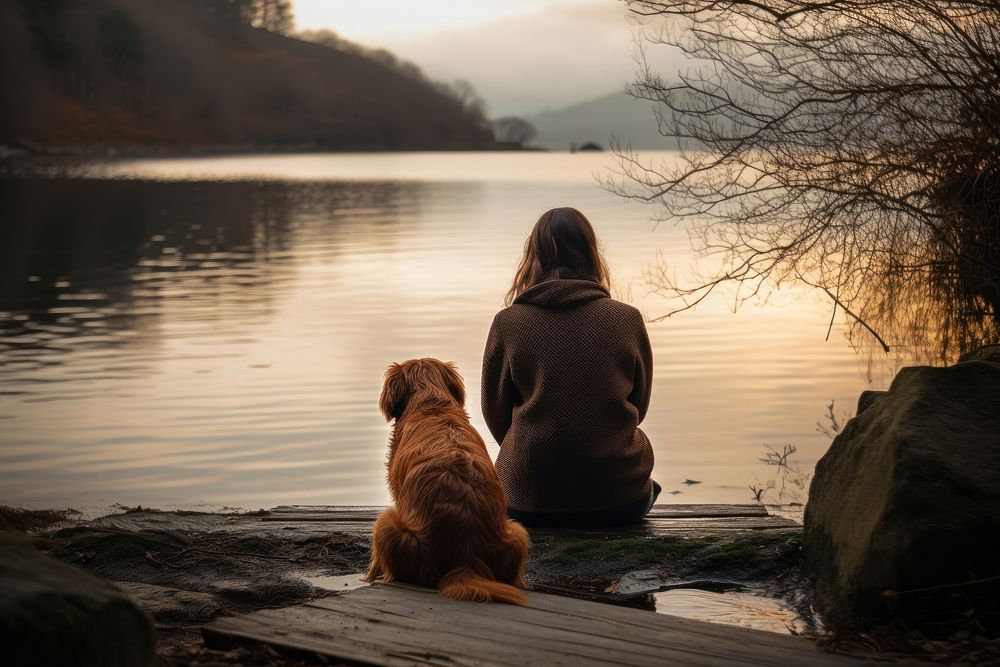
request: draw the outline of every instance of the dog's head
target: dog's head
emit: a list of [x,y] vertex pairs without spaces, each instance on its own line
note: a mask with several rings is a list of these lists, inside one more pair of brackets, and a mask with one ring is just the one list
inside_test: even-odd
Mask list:
[[408,406],[417,404],[432,403],[444,404],[454,402],[461,408],[465,404],[465,392],[462,378],[454,364],[431,358],[424,358],[391,364],[385,374],[383,387],[380,398],[380,409],[386,420],[399,419]]

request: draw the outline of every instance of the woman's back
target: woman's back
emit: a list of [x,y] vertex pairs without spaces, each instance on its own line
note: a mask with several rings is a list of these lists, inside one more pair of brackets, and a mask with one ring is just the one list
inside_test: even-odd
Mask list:
[[641,315],[635,308],[612,299],[600,284],[588,280],[558,279],[541,282],[522,292],[509,307],[497,314],[491,329],[484,357],[482,407],[488,426],[501,447],[497,465],[510,509],[529,512],[575,512],[608,509],[649,498],[653,457],[649,440],[637,427],[647,410],[652,376],[651,350]]

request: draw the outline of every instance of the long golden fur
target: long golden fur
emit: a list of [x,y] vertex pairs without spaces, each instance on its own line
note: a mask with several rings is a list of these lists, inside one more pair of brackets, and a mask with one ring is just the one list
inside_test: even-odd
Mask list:
[[396,420],[389,444],[388,483],[395,505],[380,514],[373,531],[371,563],[365,580],[402,581],[439,588],[444,598],[525,604],[524,570],[529,544],[528,534],[520,524],[506,518],[506,505],[501,483],[480,435],[471,425],[464,407],[465,395],[462,379],[453,364],[426,357],[389,366],[380,399],[380,409],[387,420]]

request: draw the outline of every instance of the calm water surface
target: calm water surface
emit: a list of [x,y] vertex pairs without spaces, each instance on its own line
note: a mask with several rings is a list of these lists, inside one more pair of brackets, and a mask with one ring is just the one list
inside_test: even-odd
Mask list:
[[[613,270],[616,295],[655,319],[669,306],[646,288],[642,270],[661,253],[681,275],[694,263],[685,228],[649,224],[651,209],[623,201],[598,187],[593,177],[615,164],[604,154],[408,154],[273,156],[100,162],[26,167],[0,181],[0,503],[78,507],[95,514],[115,503],[178,507],[267,507],[281,503],[380,504],[387,501],[384,466],[388,427],[376,410],[382,375],[388,362],[427,355],[457,362],[466,379],[472,420],[497,455],[478,408],[481,353],[488,328],[512,276],[525,237],[541,211],[560,204],[578,207],[594,222]],[[669,502],[748,502],[748,485],[773,478],[773,470],[758,462],[765,444],[798,446],[797,462],[809,470],[829,443],[815,428],[832,399],[840,416],[851,410],[860,390],[886,386],[888,373],[871,371],[837,328],[825,343],[830,307],[802,290],[784,289],[767,305],[732,311],[726,296],[649,327],[656,361],[652,405],[644,427],[655,445],[656,470]]]

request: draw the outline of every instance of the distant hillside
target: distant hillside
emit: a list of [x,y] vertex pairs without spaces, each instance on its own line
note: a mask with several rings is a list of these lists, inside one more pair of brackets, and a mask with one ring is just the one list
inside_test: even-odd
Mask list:
[[0,0],[0,145],[22,145],[41,148],[97,149],[113,147],[131,150],[279,145],[340,149],[456,149],[490,147],[493,137],[481,112],[428,81],[412,77],[363,55],[298,40],[253,27],[240,14],[241,0]]
[[636,99],[622,92],[615,92],[596,99],[553,111],[546,111],[526,119],[535,126],[538,134],[533,143],[547,148],[565,150],[573,143],[580,145],[593,141],[608,149],[613,136],[622,145],[631,144],[632,148],[649,150],[676,148],[676,141],[662,136],[658,133],[652,104],[647,101]]

